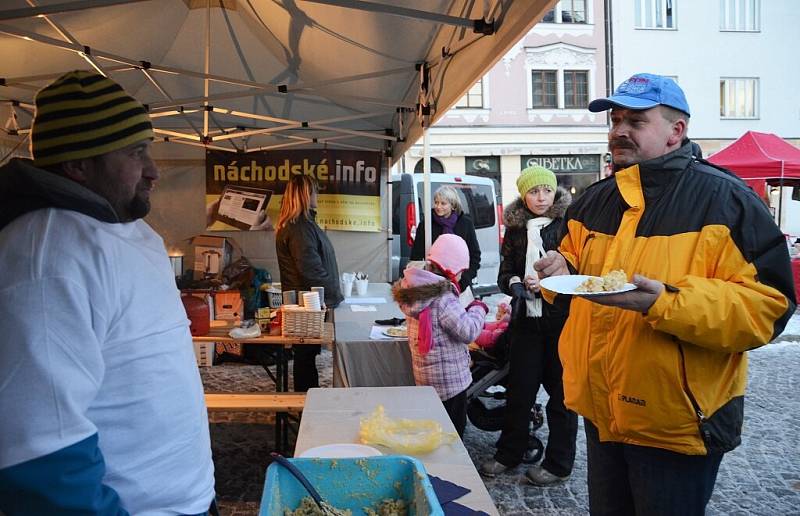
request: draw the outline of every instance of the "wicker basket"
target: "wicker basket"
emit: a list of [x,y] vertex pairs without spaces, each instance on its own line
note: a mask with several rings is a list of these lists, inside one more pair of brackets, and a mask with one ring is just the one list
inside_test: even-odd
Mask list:
[[285,337],[300,337],[319,338],[323,336],[325,310],[309,310],[302,309],[298,310],[282,310],[282,335]]
[[275,309],[279,308],[282,304],[283,300],[281,291],[276,289],[267,289],[266,293],[268,297],[268,307]]

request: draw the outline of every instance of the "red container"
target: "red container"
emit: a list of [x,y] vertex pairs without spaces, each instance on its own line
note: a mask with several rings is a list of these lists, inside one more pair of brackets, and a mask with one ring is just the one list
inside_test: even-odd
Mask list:
[[187,316],[190,321],[190,331],[193,336],[203,336],[208,334],[210,327],[210,313],[208,305],[204,300],[192,295],[182,295],[181,297]]

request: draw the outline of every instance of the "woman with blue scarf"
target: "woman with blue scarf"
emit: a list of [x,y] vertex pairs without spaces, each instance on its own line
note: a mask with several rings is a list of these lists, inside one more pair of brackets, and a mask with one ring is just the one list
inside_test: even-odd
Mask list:
[[[434,193],[432,216],[433,224],[431,230],[431,243],[435,242],[438,237],[443,234],[454,234],[461,237],[467,244],[469,252],[469,268],[464,271],[459,282],[459,286],[461,293],[472,283],[480,266],[481,251],[477,239],[474,224],[468,215],[464,214],[459,196],[455,189],[450,186],[442,186]],[[425,223],[423,219],[417,229],[410,257],[411,260],[424,260],[424,245]]]

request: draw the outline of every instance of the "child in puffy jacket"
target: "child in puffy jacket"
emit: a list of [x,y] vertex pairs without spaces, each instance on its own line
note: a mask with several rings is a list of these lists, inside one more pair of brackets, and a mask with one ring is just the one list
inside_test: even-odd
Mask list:
[[468,344],[480,336],[488,309],[482,301],[474,300],[465,309],[459,302],[459,278],[469,265],[469,253],[465,241],[455,234],[443,234],[432,244],[425,269],[407,268],[404,272],[404,277],[393,286],[393,297],[407,317],[408,336],[416,385],[428,385],[435,388],[458,433],[462,437],[466,424],[466,389],[472,382]]
[[507,330],[510,320],[510,315],[511,311],[510,306],[506,303],[499,303],[496,315],[496,320],[485,322],[483,330],[475,342],[481,349],[489,349],[494,347],[499,337]]

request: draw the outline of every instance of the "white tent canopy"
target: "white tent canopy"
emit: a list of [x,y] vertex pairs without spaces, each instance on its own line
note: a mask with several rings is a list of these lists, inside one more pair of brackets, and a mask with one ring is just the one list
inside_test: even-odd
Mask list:
[[[289,148],[334,148],[381,151],[394,161],[423,134],[423,128],[442,116],[544,13],[553,0],[3,0],[0,15],[0,164],[11,154],[26,155],[35,92],[66,71],[96,68],[113,78],[149,108],[157,135],[153,151],[162,172],[147,221],[159,232],[172,252],[190,253],[189,237],[205,231],[204,148],[238,151]],[[391,225],[386,183],[381,181],[383,233],[332,232],[340,270],[362,270],[377,280],[388,280]],[[233,239],[254,264],[275,272],[274,232],[221,232]]]
[[134,1],[112,0],[9,0],[0,11],[0,51],[2,55],[0,101],[14,106],[22,135],[29,126],[34,92],[65,71],[94,67],[113,77],[150,109],[159,138],[176,143],[234,151],[293,147],[318,148],[323,146],[385,151],[396,159],[421,136],[420,106],[427,105],[434,120],[456,101],[491,65],[541,17],[550,0],[234,0],[166,0]]

